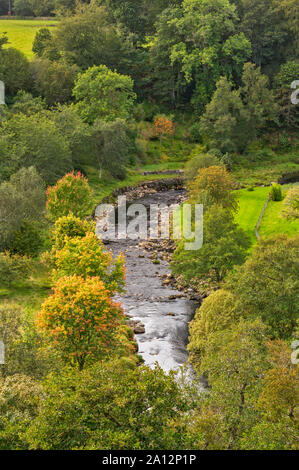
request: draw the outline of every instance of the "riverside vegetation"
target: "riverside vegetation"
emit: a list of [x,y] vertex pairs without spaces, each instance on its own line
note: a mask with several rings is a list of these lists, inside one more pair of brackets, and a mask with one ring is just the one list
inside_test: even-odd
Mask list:
[[[0,106],[0,339],[5,345],[5,364],[0,366],[0,449],[285,449],[298,449],[298,365],[291,358],[291,343],[298,338],[299,276],[298,195],[299,107],[291,103],[291,83],[299,78],[298,50],[299,46],[298,6],[295,0],[85,0],[13,0],[15,15],[50,17],[35,34],[29,54],[27,39],[13,40],[13,30],[41,20],[7,20],[0,28],[0,78],[6,85],[6,104]],[[125,289],[125,269],[123,255],[114,258],[95,235],[94,221],[90,217],[96,204],[119,188],[158,178],[169,178],[161,171],[184,169],[188,200],[204,204],[204,242],[202,250],[187,252],[181,242],[175,245],[171,266],[178,283],[196,289],[204,298],[189,326],[189,360],[196,374],[192,383],[176,370],[166,374],[160,367],[147,368],[137,353],[136,342],[121,305],[112,298]],[[259,230],[261,239],[257,241],[253,232],[270,190],[270,184],[281,179],[289,184],[274,187]],[[207,379],[208,387],[203,394],[198,385],[201,375]],[[4,2],[0,0],[0,14],[6,14]],[[144,176],[147,171],[157,171],[157,175]]]

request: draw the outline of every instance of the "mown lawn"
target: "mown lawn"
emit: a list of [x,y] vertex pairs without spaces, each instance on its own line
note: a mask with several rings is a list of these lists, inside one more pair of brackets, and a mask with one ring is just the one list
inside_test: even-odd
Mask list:
[[32,51],[32,46],[35,35],[38,30],[43,27],[49,28],[51,30],[56,27],[57,23],[57,19],[54,18],[50,20],[0,20],[0,34],[6,32],[9,40],[9,44],[4,47],[13,47],[23,52],[28,58],[32,58],[34,55]]
[[[250,237],[254,244],[256,240],[254,229],[265,203],[271,187],[260,187],[250,191],[247,189],[236,191],[239,204],[239,210],[236,216],[236,221],[246,232]],[[289,236],[293,236],[299,233],[299,220],[289,220],[282,217],[280,215],[283,205],[283,201],[270,201],[263,217],[259,232],[260,236],[266,238],[273,235],[281,234],[285,234]],[[283,188],[285,194],[292,185],[285,185]]]

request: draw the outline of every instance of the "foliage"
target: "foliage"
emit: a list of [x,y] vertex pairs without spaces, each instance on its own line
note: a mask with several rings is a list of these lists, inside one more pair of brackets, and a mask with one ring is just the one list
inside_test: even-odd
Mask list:
[[113,260],[112,253],[104,249],[103,245],[94,233],[89,232],[83,237],[78,237],[65,240],[64,246],[59,250],[54,250],[53,255],[55,266],[54,277],[57,279],[64,276],[78,275],[84,278],[91,277],[99,277],[110,293],[121,292],[124,286],[124,260],[121,254]]
[[[30,427],[26,436],[30,444],[30,448],[37,449],[109,449],[121,450],[128,449],[174,449],[183,447],[184,437],[181,427],[169,427],[175,420],[190,408],[187,397],[183,395],[173,373],[166,375],[160,368],[135,367],[123,361],[102,361],[80,372],[72,370],[63,370],[58,374],[49,376],[45,388],[45,398],[41,404],[39,415]],[[58,431],[53,433],[53,427]]]
[[79,71],[78,67],[75,65],[70,65],[62,62],[52,61],[44,58],[35,61],[33,64],[34,89],[38,95],[44,98],[49,106],[59,103],[63,104],[65,102],[70,101],[75,79]]
[[261,317],[264,323],[268,326],[273,337],[278,338],[287,338],[291,335],[296,323],[296,313],[298,309],[298,248],[299,238],[290,238],[283,235],[261,241],[256,247],[254,252],[244,265],[238,268],[235,274],[229,282],[226,288],[231,288],[233,292],[239,300],[239,306],[241,310],[252,317]]
[[7,252],[0,252],[0,281],[2,286],[10,286],[12,282],[22,280],[27,278],[30,272],[31,264],[29,258],[18,255],[11,255]]
[[2,222],[0,229],[0,249],[6,249],[10,247],[15,237],[16,232],[20,230],[24,223],[41,220],[45,211],[45,197],[44,184],[41,178],[36,171],[34,167],[20,169],[18,172],[11,176],[10,181],[4,182],[0,185],[0,218]]
[[56,220],[63,216],[66,216],[71,213],[78,217],[82,218],[87,215],[88,215],[91,210],[92,204],[92,191],[86,178],[79,172],[76,174],[73,172],[66,175],[56,183],[56,185],[48,187],[47,192],[47,211],[51,220]]
[[23,167],[35,166],[37,170],[47,184],[52,184],[60,177],[72,168],[71,155],[66,139],[61,134],[52,121],[45,116],[40,114],[35,114],[28,116],[19,113],[4,123],[2,132],[7,140],[7,159],[16,160],[16,167]]
[[278,184],[273,184],[271,187],[271,199],[274,201],[281,201],[283,198],[282,189],[280,185]]
[[0,449],[6,450],[28,449],[28,445],[26,440],[23,436],[26,430],[34,418],[36,417],[39,403],[42,398],[42,389],[33,379],[23,374],[17,374],[4,379],[0,377],[0,411],[1,415],[0,422]]
[[42,111],[45,109],[46,105],[44,101],[41,97],[33,97],[32,94],[21,90],[17,94],[14,99],[13,104],[10,111],[14,114],[22,113],[28,116]]
[[55,221],[55,226],[53,235],[54,245],[55,249],[61,249],[65,244],[68,238],[75,238],[84,237],[89,232],[95,232],[95,223],[85,220],[79,218],[70,213],[70,214],[61,217]]
[[41,226],[34,222],[30,222],[26,219],[22,224],[20,228],[15,233],[12,241],[10,247],[10,252],[33,257],[38,255],[43,245],[43,239],[41,233]]
[[202,154],[197,155],[188,161],[185,166],[184,175],[185,178],[189,184],[194,180],[199,173],[199,170],[205,168],[212,166],[216,166],[219,165],[219,161],[217,157],[215,155],[208,153],[209,154],[204,153],[200,153]]
[[34,39],[32,47],[32,51],[39,57],[42,57],[43,53],[45,49],[50,43],[52,39],[52,35],[49,29],[47,28],[42,28],[37,31],[37,32]]
[[283,205],[282,216],[288,218],[293,218],[298,219],[299,217],[299,187],[290,188],[285,198]]
[[23,53],[16,49],[12,48],[8,48],[6,49],[0,50],[0,78],[5,84],[6,89],[7,93],[13,94],[20,90],[24,90],[28,89],[30,81],[30,67],[28,59],[24,55]]
[[175,130],[174,124],[171,119],[164,115],[158,115],[154,120],[154,127],[156,136],[158,136],[161,140],[163,136],[172,135],[174,134]]
[[80,370],[84,367],[85,363],[108,354],[113,345],[114,337],[118,326],[122,319],[122,311],[118,304],[111,300],[110,294],[99,277],[89,277],[85,279],[80,276],[73,275],[59,279],[54,288],[53,293],[44,303],[38,315],[36,324],[38,329],[43,332],[53,346],[66,361],[78,366]]
[[132,139],[129,134],[129,129],[123,119],[117,119],[111,122],[96,120],[91,131],[91,144],[92,148],[91,152],[93,159],[96,163],[99,170],[99,178],[102,178],[102,170],[104,169],[110,173],[114,177],[123,180],[126,175],[126,171],[125,167],[128,162],[129,155],[132,145]]
[[194,318],[189,325],[190,339],[188,346],[190,361],[197,371],[198,370],[201,356],[205,354],[205,346],[209,340],[209,336],[214,333],[229,328],[237,321],[239,316],[240,316],[236,307],[236,300],[233,294],[228,291],[221,289],[209,295],[203,302],[200,308],[197,310]]
[[209,166],[205,168],[200,167],[196,176],[189,186],[189,191],[192,202],[203,204],[205,210],[213,204],[217,204],[225,208],[232,210],[237,210],[237,204],[235,196],[232,192],[233,186],[233,182],[225,167],[219,165],[217,166]]
[[246,257],[246,253],[250,245],[249,239],[243,230],[234,223],[232,214],[226,209],[220,206],[214,205],[204,214],[204,236],[203,245],[200,250],[184,250],[182,242],[178,247],[173,256],[172,269],[175,274],[179,274],[187,282],[198,282],[202,276],[207,277],[211,276],[216,278],[217,282],[222,281],[228,272],[232,270],[234,266],[242,264]]
[[110,121],[117,118],[126,119],[129,117],[136,96],[133,90],[133,81],[129,76],[121,75],[108,69],[105,65],[91,67],[85,72],[80,74],[76,80],[73,93],[77,101],[76,106],[82,118],[89,123],[93,123],[97,118]]

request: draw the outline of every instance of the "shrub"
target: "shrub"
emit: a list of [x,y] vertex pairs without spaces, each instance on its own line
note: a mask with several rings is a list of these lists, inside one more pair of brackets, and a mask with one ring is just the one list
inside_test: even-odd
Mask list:
[[214,166],[219,165],[219,161],[217,157],[215,155],[202,153],[194,157],[186,163],[184,174],[185,178],[189,183],[197,176],[198,172],[199,169],[206,168],[212,166]]
[[111,300],[109,292],[99,277],[85,278],[75,275],[62,278],[55,285],[53,294],[44,303],[38,315],[36,324],[38,329],[43,332],[53,346],[57,348],[64,360],[73,364],[78,364],[79,370],[83,368],[87,360],[99,358],[108,353],[113,343],[115,333],[123,316],[121,308]]
[[292,188],[288,191],[288,192],[283,204],[282,216],[288,218],[299,218],[299,186]]
[[15,233],[14,238],[11,244],[10,251],[17,254],[31,256],[37,256],[40,250],[43,245],[43,239],[41,235],[41,230],[39,226],[34,222],[24,221],[22,225],[19,230]]
[[282,189],[280,185],[278,184],[273,184],[271,188],[271,197],[273,201],[281,201],[283,198]]
[[11,255],[6,252],[0,254],[0,285],[8,287],[15,281],[22,280],[28,277],[31,267],[31,263],[29,258],[16,255]]
[[85,237],[88,232],[95,232],[95,226],[94,222],[91,222],[78,218],[71,213],[66,216],[60,217],[55,223],[55,227],[53,235],[54,243],[56,249],[62,249],[68,238],[76,238]]
[[59,180],[55,186],[48,187],[47,192],[47,209],[49,216],[52,220],[56,220],[61,217],[72,213],[76,216],[82,218],[88,214],[92,207],[92,191],[86,178],[80,173],[75,174],[73,172],[66,175],[60,180]]

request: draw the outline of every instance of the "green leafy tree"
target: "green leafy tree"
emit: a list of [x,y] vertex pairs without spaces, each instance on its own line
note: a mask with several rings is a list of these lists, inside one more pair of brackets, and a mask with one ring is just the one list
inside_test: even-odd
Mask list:
[[49,46],[49,45],[52,40],[52,35],[49,29],[47,28],[42,28],[40,29],[39,29],[35,36],[33,43],[32,50],[38,57],[42,57],[43,53],[47,46]]
[[92,124],[96,119],[111,120],[118,118],[127,119],[131,112],[136,95],[133,91],[133,80],[128,76],[121,75],[108,69],[105,65],[100,66],[95,66],[90,68],[85,72],[79,75],[75,82],[73,93],[77,101],[76,107],[83,119]]
[[79,218],[70,213],[66,216],[61,217],[55,221],[55,226],[53,232],[53,237],[54,245],[55,249],[61,249],[69,238],[75,238],[84,237],[89,232],[95,232],[95,223],[85,220]]
[[180,244],[174,254],[172,265],[173,272],[182,276],[185,281],[195,283],[199,281],[202,276],[206,278],[210,276],[215,277],[217,282],[222,281],[228,272],[232,270],[234,266],[242,264],[245,260],[247,251],[250,245],[249,239],[245,232],[234,223],[233,216],[230,211],[220,206],[214,205],[204,214],[204,236],[203,245],[200,250],[184,250],[184,243]]
[[217,166],[219,165],[219,161],[217,157],[215,155],[211,154],[202,153],[202,154],[197,155],[187,162],[185,166],[184,176],[187,181],[189,184],[195,179],[198,174],[198,171],[203,168],[206,168],[212,166]]
[[224,152],[241,151],[245,149],[247,144],[246,133],[244,137],[244,132],[247,122],[247,117],[239,90],[232,90],[232,84],[223,76],[217,83],[216,90],[210,103],[206,106],[206,110],[200,120],[202,133],[207,135],[211,140],[211,144]]
[[33,97],[32,94],[21,90],[17,94],[14,99],[13,104],[10,111],[14,114],[18,114],[22,113],[28,116],[33,114],[42,112],[45,109],[46,105],[44,101],[41,97]]
[[279,72],[275,78],[275,96],[278,102],[279,106],[279,119],[281,124],[293,128],[299,128],[299,108],[291,102],[290,95],[290,86],[292,82],[298,79],[299,75],[299,63],[295,61],[289,61],[282,65]]
[[240,315],[236,306],[236,299],[231,292],[221,289],[209,295],[203,302],[200,308],[197,310],[194,318],[189,325],[190,336],[189,341],[188,348],[190,355],[190,361],[197,371],[200,366],[200,359],[205,353],[205,346],[209,340],[209,336],[214,333],[229,328],[239,319]]
[[103,168],[113,176],[120,179],[124,179],[126,172],[125,166],[128,160],[131,142],[128,133],[128,128],[124,120],[120,119],[116,119],[115,121],[109,122],[98,120],[94,123],[91,133],[91,137],[92,153],[93,159],[96,163],[99,169],[99,178],[101,178]]
[[[132,449],[171,449],[184,448],[184,436],[181,427],[171,427],[174,420],[183,415],[190,407],[189,400],[182,392],[172,372],[167,376],[159,367],[153,370],[144,366],[134,367],[130,363],[122,361],[103,361],[83,370],[81,373],[73,370],[63,370],[58,374],[49,376],[45,386],[45,398],[41,403],[39,415],[32,423],[26,435],[31,448],[56,450],[61,449],[113,449],[117,450]],[[53,428],[60,431],[53,434]]]
[[61,134],[53,122],[44,115],[36,114],[29,116],[19,114],[14,116],[3,124],[3,133],[8,136],[7,145],[8,157],[13,158],[17,156],[18,167],[23,166],[27,167],[31,166],[35,166],[40,175],[42,176],[46,183],[53,183],[60,177],[72,168],[71,153],[67,141]]
[[6,90],[8,94],[16,94],[20,90],[24,90],[28,89],[30,82],[30,65],[28,60],[24,54],[20,51],[11,47],[6,49],[0,49],[0,80],[5,83]]
[[78,67],[75,65],[71,65],[61,62],[52,61],[48,59],[41,59],[34,62],[33,66],[34,84],[34,88],[37,94],[42,96],[46,101],[49,106],[59,103],[63,104],[71,99],[72,95],[72,90],[74,86],[75,79],[79,71]]
[[10,248],[11,244],[15,238],[15,233],[23,227],[24,222],[38,221],[43,218],[45,211],[45,189],[43,181],[36,171],[34,167],[23,168],[15,174],[11,176],[10,181],[4,182],[0,185],[0,218],[1,222],[0,229],[0,248],[1,250]]
[[253,317],[261,317],[263,321],[270,329],[272,336],[277,338],[288,338],[292,333],[296,324],[296,313],[298,310],[298,248],[299,238],[288,238],[284,236],[278,236],[275,238],[264,240],[259,243],[251,257],[247,260],[245,264],[237,269],[236,273],[231,279],[227,288],[231,288],[233,292],[239,300],[240,309]]

